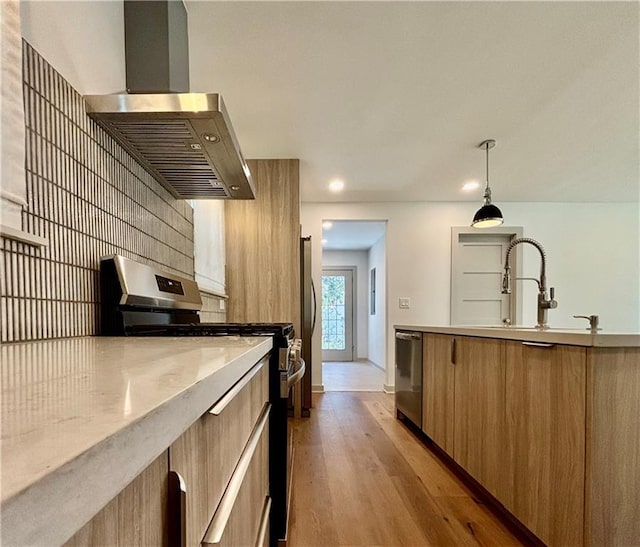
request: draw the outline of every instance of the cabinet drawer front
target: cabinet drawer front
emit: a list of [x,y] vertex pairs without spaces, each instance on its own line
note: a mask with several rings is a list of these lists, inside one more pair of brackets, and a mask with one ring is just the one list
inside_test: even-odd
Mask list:
[[65,547],[96,546],[166,545],[167,520],[166,516],[168,456],[166,450],[155,460],[69,540],[64,545]]
[[[186,485],[186,535],[187,545],[195,545],[199,544],[215,511],[268,397],[269,355],[256,365],[262,367],[226,406],[219,415],[206,413],[170,446],[170,469],[180,474]],[[255,372],[253,368],[248,374]]]
[[202,546],[254,546],[260,540],[265,525],[264,512],[269,492],[268,466],[269,462],[268,447],[269,435],[268,420],[270,405],[266,404],[247,446],[240,459],[219,506],[202,541]]

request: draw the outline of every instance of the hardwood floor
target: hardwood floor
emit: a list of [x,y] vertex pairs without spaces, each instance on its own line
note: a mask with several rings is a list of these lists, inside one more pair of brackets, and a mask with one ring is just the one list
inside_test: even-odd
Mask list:
[[493,546],[522,545],[489,510],[475,500],[470,493],[459,481],[395,416],[393,395],[370,392],[333,392],[313,395],[315,407],[311,418],[293,422],[295,445],[294,476],[289,541],[289,547],[323,546],[459,546],[474,545]]
[[383,391],[384,380],[385,374],[383,370],[377,367],[367,360],[361,360],[349,362],[322,362],[322,375],[325,392],[334,391]]

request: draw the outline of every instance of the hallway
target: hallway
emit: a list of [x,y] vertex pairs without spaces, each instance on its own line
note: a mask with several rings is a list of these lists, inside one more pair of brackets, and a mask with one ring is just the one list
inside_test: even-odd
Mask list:
[[382,393],[335,392],[315,395],[311,419],[293,421],[295,451],[293,488],[289,543],[290,547],[371,546],[403,546],[520,545],[519,541],[482,505],[478,503],[442,463],[396,419],[393,396]]
[[325,392],[340,391],[382,391],[383,387],[385,374],[383,370],[377,367],[367,360],[360,360],[349,362],[323,362],[322,367],[322,375]]

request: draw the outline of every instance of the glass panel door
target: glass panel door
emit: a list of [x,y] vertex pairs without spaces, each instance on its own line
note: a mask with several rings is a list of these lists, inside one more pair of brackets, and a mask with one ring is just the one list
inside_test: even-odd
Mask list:
[[323,361],[353,361],[353,270],[338,270],[324,269],[322,279],[322,339]]

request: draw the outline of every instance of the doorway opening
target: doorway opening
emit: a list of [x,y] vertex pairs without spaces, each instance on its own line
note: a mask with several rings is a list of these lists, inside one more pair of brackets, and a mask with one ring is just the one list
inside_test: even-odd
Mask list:
[[386,260],[386,221],[325,220],[323,224],[322,283],[321,295],[322,339],[322,376],[325,391],[382,391],[385,381],[385,372],[386,290],[385,266]]

